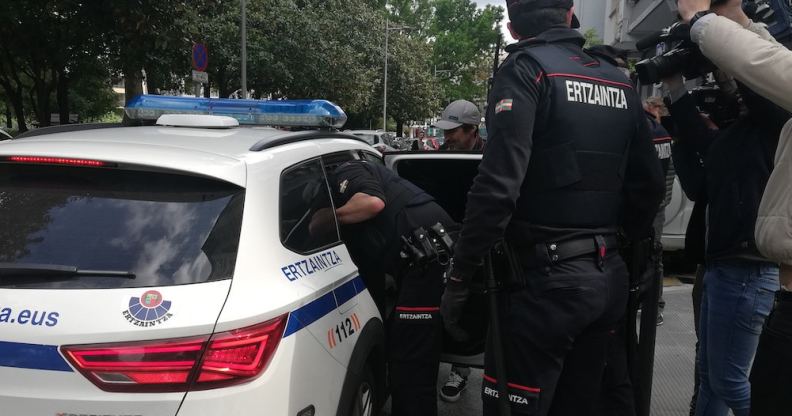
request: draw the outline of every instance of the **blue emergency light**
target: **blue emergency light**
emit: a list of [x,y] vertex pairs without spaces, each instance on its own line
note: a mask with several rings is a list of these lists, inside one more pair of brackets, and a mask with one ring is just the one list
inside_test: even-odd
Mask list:
[[330,127],[339,128],[343,126],[347,119],[345,112],[338,106],[328,100],[260,100],[183,97],[152,95],[139,95],[129,102],[125,109],[126,115],[132,119],[139,120],[157,120],[162,114],[195,114],[228,116],[236,119],[240,124],[303,127]]

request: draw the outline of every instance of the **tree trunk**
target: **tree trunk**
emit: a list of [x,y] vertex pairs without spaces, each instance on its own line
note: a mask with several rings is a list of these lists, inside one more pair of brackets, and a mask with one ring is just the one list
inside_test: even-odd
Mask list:
[[7,91],[9,95],[9,100],[12,104],[17,121],[18,125],[18,130],[20,133],[24,132],[28,130],[25,120],[22,92],[18,91],[10,92],[12,91]]
[[403,131],[404,121],[402,120],[396,120],[396,130],[395,135],[398,137],[402,137],[403,135]]
[[226,72],[224,68],[220,68],[217,72],[217,77],[216,82],[217,88],[218,86],[219,97],[223,98],[227,98],[230,93],[227,85]]
[[203,86],[203,97],[206,98],[210,98],[210,94],[211,84],[212,83],[208,82]]
[[57,86],[57,99],[59,110],[60,125],[70,124],[70,115],[68,87],[68,79],[64,68],[58,69]]
[[10,130],[13,126],[12,125],[12,113],[11,108],[12,106],[9,99],[6,103],[5,107],[6,111],[5,115],[6,117],[6,128]]
[[125,70],[123,74],[124,76],[125,104],[127,104],[134,98],[139,95],[143,94],[142,79],[142,75],[140,69],[136,70]]

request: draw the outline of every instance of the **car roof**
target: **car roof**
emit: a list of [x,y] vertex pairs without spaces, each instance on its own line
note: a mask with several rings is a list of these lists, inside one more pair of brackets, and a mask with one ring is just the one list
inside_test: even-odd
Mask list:
[[355,136],[327,131],[310,131],[290,132],[268,127],[242,127],[218,129],[159,126],[133,127],[93,128],[45,134],[14,140],[0,142],[0,155],[47,156],[92,159],[144,166],[150,166],[217,178],[243,186],[245,182],[245,165],[247,160],[267,149],[294,142],[322,138],[344,138],[364,142]]

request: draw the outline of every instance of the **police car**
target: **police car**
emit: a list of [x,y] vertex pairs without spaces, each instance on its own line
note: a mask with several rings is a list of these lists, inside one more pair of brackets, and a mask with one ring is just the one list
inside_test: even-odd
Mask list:
[[[380,160],[380,154],[356,136],[333,132],[347,119],[342,110],[326,100],[266,101],[140,96],[125,109],[128,117],[148,127],[65,126],[38,130],[16,140],[0,142],[0,414],[9,415],[298,415],[362,415],[375,413],[386,397],[382,319],[336,229],[316,235],[309,227],[312,212],[332,205],[326,172],[337,164],[354,159]],[[296,132],[240,124],[313,127],[318,129]]]

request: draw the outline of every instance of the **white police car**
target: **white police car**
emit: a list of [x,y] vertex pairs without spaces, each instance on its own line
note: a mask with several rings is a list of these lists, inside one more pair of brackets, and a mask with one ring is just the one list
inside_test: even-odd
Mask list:
[[238,123],[340,127],[347,116],[336,106],[326,101],[290,101],[216,100],[142,96],[127,107],[127,115],[136,120],[158,120],[157,125],[140,127],[66,126],[38,130],[25,137],[0,143],[0,413],[4,415],[336,415],[372,414],[385,399],[383,323],[336,230],[316,236],[308,228],[313,211],[332,205],[326,175],[327,169],[350,159],[380,159],[380,155],[359,138],[326,130],[286,132],[272,128],[238,127]]

